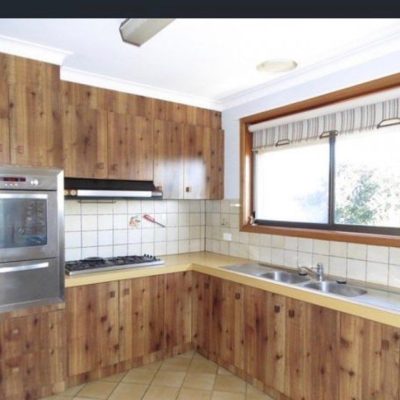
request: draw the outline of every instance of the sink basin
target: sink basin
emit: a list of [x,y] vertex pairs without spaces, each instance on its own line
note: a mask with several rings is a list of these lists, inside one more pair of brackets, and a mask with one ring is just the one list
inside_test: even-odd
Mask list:
[[361,288],[350,286],[346,284],[340,284],[336,282],[330,281],[324,281],[320,282],[310,282],[302,285],[302,287],[315,290],[347,297],[354,297],[362,295],[367,293],[367,291]]
[[309,281],[309,277],[299,275],[294,273],[290,273],[285,271],[271,271],[258,276],[260,277],[273,280],[278,282],[294,284],[301,283]]
[[231,271],[243,273],[249,275],[258,277],[264,274],[269,271],[270,271],[270,268],[263,266],[259,264],[243,264],[239,265],[234,265],[226,267],[224,268]]

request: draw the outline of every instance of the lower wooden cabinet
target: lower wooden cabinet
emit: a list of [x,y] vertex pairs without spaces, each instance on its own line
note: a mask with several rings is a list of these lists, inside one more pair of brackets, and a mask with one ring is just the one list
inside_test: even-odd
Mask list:
[[0,322],[0,399],[9,400],[34,399],[45,397],[64,390],[66,386],[66,341],[65,314],[63,310],[40,312],[24,316],[6,318]]
[[275,399],[312,400],[400,400],[399,378],[400,374],[400,329],[384,325],[254,288],[198,273],[193,274],[193,344],[199,352],[254,384]]
[[66,295],[68,351],[68,373],[70,385],[96,379],[189,350],[192,346],[191,340],[192,286],[192,272],[180,272],[170,274],[131,279],[121,281],[67,288]]

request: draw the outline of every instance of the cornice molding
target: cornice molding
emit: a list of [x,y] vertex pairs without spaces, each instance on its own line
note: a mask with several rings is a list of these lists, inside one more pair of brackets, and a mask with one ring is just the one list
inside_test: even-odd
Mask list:
[[62,65],[66,56],[73,54],[71,52],[51,47],[45,46],[22,40],[0,35],[0,52],[22,57],[57,65]]

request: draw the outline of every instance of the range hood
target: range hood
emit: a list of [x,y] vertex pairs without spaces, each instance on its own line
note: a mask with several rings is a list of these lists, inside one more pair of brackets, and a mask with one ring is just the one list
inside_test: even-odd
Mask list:
[[116,198],[129,199],[162,199],[162,192],[157,189],[152,181],[140,181],[118,180],[95,179],[65,178],[64,187],[65,199],[112,199]]

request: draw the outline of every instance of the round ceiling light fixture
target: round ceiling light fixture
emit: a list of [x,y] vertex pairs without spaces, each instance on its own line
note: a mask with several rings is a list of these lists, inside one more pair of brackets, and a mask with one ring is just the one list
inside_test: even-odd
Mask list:
[[272,60],[267,60],[257,65],[256,69],[260,72],[271,73],[277,73],[286,72],[295,69],[298,65],[296,61],[289,59],[270,59]]

